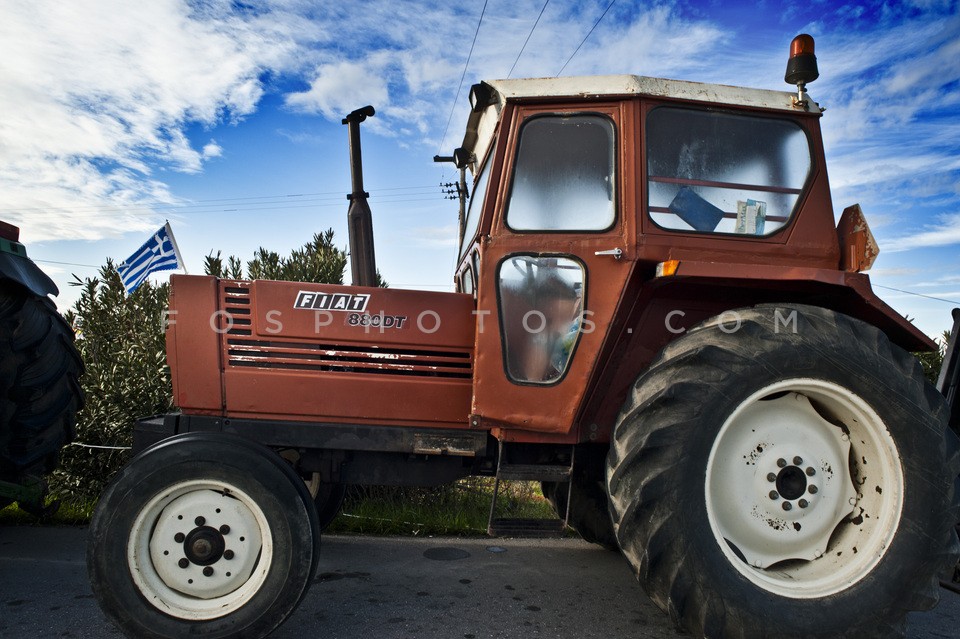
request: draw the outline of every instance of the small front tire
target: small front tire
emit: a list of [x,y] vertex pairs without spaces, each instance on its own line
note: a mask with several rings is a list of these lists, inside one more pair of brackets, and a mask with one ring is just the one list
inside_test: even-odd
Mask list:
[[185,636],[259,638],[269,634],[291,614],[307,591],[315,573],[319,548],[319,528],[311,497],[295,472],[275,452],[242,438],[216,433],[193,433],[170,438],[144,451],[127,465],[104,492],[91,521],[87,556],[91,587],[102,609],[128,636],[165,639]]

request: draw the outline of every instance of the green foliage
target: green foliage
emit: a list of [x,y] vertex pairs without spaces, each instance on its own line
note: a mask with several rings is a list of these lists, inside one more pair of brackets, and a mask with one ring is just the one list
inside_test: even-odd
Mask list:
[[934,385],[937,383],[945,352],[946,346],[950,338],[950,331],[947,330],[942,333],[942,342],[939,349],[933,352],[919,352],[914,354],[922,365],[925,377]]
[[[315,234],[311,242],[304,244],[301,248],[292,250],[288,257],[282,257],[277,253],[261,247],[257,249],[252,260],[246,262],[246,276],[241,261],[237,256],[229,256],[225,264],[220,252],[206,256],[204,270],[206,274],[228,279],[258,279],[338,284],[342,284],[344,271],[347,261],[347,252],[334,246],[334,229],[328,229],[322,233]],[[377,286],[386,288],[387,284],[377,272]]]
[[[131,446],[132,424],[141,417],[172,410],[170,373],[166,363],[162,324],[168,296],[168,285],[154,286],[146,282],[128,297],[113,262],[109,260],[96,277],[81,280],[75,276],[74,286],[82,287],[80,297],[66,318],[77,332],[77,347],[86,367],[81,383],[87,402],[78,416],[76,441],[93,446]],[[128,451],[69,446],[61,452],[60,466],[51,479],[52,494],[58,498],[73,502],[95,500],[112,476],[128,459]]]
[[[346,252],[336,247],[333,242],[334,233],[331,228],[322,233],[315,234],[312,241],[305,244],[300,248],[292,250],[289,256],[284,258],[277,253],[261,247],[255,252],[253,259],[246,263],[246,279],[260,279],[341,284],[347,259]],[[225,265],[219,252],[206,256],[205,273],[219,277],[233,279],[244,279],[240,258],[229,256]]]

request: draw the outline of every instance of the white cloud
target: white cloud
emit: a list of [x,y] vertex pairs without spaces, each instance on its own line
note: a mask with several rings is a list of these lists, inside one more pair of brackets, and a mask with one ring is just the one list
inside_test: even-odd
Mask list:
[[939,247],[960,244],[960,214],[950,214],[941,216],[937,223],[932,225],[927,225],[921,230],[910,234],[880,242],[882,250],[896,252],[919,248]]
[[175,201],[164,184],[151,176],[152,167],[164,166],[177,171],[198,172],[206,159],[220,155],[220,147],[213,140],[197,151],[184,133],[187,123],[215,124],[225,119],[236,120],[252,112],[263,91],[257,78],[266,65],[282,63],[293,44],[277,26],[261,27],[232,13],[224,1],[191,8],[184,0],[153,0],[147,3],[100,0],[65,2],[31,0],[5,3],[0,29],[0,143],[0,216],[23,227],[26,241],[68,237],[93,239],[152,228],[158,220],[149,214],[150,207]]
[[[335,122],[353,109],[371,102],[379,112],[369,124],[372,133],[408,137],[430,146],[438,146],[477,26],[481,5],[441,5],[428,1],[407,1],[400,12],[391,0],[375,0],[365,3],[348,17],[331,14],[342,44],[325,53],[325,59],[309,76],[309,88],[287,95],[286,102],[292,109],[319,114]],[[724,32],[707,20],[683,19],[672,6],[661,5],[649,8],[615,6],[564,71],[564,75],[599,73],[647,73],[672,77],[688,76],[716,64],[710,51],[725,39]],[[522,0],[512,3],[491,3],[486,10],[444,145],[457,146],[468,113],[467,96],[470,85],[478,81],[506,77],[541,8],[542,0]],[[601,1],[586,3],[560,0],[550,3],[513,73],[513,77],[555,76],[608,3]]]
[[222,147],[214,140],[210,140],[203,148],[201,154],[204,159],[208,159],[216,157],[220,157],[223,153]]
[[286,103],[296,110],[318,113],[329,119],[334,120],[341,118],[350,112],[369,103],[383,107],[389,105],[389,94],[383,66],[370,59],[364,62],[341,61],[321,65],[317,70],[308,91],[292,93],[286,97]]

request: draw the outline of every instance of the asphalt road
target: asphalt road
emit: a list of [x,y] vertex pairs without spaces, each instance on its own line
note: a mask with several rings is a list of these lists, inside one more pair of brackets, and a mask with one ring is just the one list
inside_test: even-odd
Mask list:
[[[555,637],[591,639],[680,637],[663,614],[643,594],[621,556],[577,540],[509,540],[437,538],[386,538],[325,536],[318,577],[300,608],[272,637],[279,639],[322,637],[326,639],[381,638],[463,639]],[[84,556],[85,528],[0,527],[0,638],[99,638],[120,636],[100,612],[87,584]],[[960,625],[960,595],[941,589],[941,604],[932,611],[910,615],[908,638],[957,638]]]

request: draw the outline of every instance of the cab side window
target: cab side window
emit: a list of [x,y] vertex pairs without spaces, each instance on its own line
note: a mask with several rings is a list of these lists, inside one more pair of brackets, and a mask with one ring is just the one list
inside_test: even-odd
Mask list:
[[766,117],[738,115],[671,107],[657,107],[648,114],[646,124],[649,217],[660,227],[675,230],[768,236],[784,227],[792,217],[811,169],[811,157],[808,139],[800,126],[791,121]]

